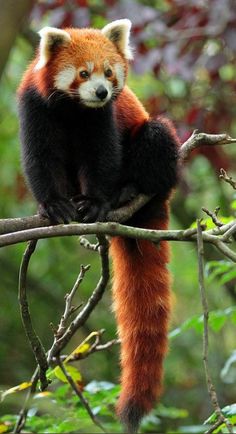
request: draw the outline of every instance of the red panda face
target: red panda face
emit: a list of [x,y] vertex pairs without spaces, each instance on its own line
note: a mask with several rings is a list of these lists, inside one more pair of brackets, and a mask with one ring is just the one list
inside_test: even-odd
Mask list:
[[42,39],[40,43],[39,54],[34,67],[34,72],[38,78],[43,94],[48,97],[57,90],[65,93],[73,98],[77,98],[84,106],[98,108],[103,106],[113,99],[120,93],[124,86],[127,73],[128,63],[128,59],[131,58],[131,52],[129,46],[129,34],[131,23],[127,20],[118,20],[104,27],[102,31],[91,29],[67,29],[63,30],[51,28],[44,28],[40,33]]
[[100,58],[91,54],[88,58],[89,60],[80,61],[76,64],[74,61],[69,63],[56,73],[54,80],[54,85],[55,89],[62,91],[73,97],[78,97],[81,103],[89,107],[101,107],[111,100],[115,98],[123,88],[125,83],[126,73],[127,68],[125,63],[121,57],[114,58],[114,56],[109,59],[109,56],[105,57],[104,55]]

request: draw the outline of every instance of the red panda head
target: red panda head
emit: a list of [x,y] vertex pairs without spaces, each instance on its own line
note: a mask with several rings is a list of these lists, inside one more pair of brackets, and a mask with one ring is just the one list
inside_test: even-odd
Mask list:
[[116,96],[123,89],[127,73],[128,61],[132,56],[129,41],[131,22],[126,19],[122,19],[113,22],[105,26],[102,30],[88,29],[74,29],[66,28],[65,30],[48,27],[43,28],[39,33],[41,37],[38,54],[32,66],[31,76],[38,89],[43,96],[48,97],[57,91],[63,92],[74,98],[78,98],[83,105],[90,107],[101,107]]

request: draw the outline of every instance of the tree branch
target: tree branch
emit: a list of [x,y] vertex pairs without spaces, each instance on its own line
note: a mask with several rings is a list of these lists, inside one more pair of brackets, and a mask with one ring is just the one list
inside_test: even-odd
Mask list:
[[57,363],[60,368],[65,376],[68,382],[71,386],[75,393],[78,397],[81,403],[86,410],[91,419],[93,423],[99,427],[103,432],[106,432],[104,428],[97,419],[95,415],[93,413],[91,408],[90,407],[88,402],[79,388],[75,383],[71,376],[67,371],[65,366],[61,360],[59,353],[56,358],[57,359]]
[[224,181],[228,183],[232,186],[235,191],[236,189],[236,181],[232,179],[234,178],[228,176],[226,171],[222,168],[221,167],[220,172],[219,178],[224,180]]
[[[163,240],[172,241],[182,241],[191,242],[197,240],[196,229],[178,230],[157,230],[136,228],[111,222],[103,223],[97,222],[99,223],[87,224],[77,224],[50,226],[48,227],[31,229],[3,235],[0,236],[0,247],[2,247],[30,240],[34,240],[44,238],[50,238],[58,236],[62,237],[66,236],[95,234],[99,235],[122,236],[137,239],[143,239],[148,240],[156,244]],[[236,253],[224,244],[226,243],[230,243],[231,239],[224,239],[221,235],[230,228],[234,227],[233,232],[236,228],[236,221],[232,221],[231,223],[215,229],[203,232],[203,238],[204,242],[211,243],[221,252],[234,262],[236,262]]]
[[214,386],[212,380],[209,367],[208,352],[209,352],[208,348],[209,342],[208,325],[209,313],[208,304],[205,287],[204,276],[204,255],[203,236],[200,220],[197,220],[197,237],[198,259],[198,274],[199,286],[203,311],[203,322],[204,326],[203,339],[203,360],[208,391],[211,401],[213,407],[218,420],[226,424],[229,433],[233,433],[233,427],[229,422],[224,416],[221,410],[218,400],[217,394]]
[[95,307],[101,299],[103,295],[109,280],[109,269],[108,246],[108,242],[104,236],[98,237],[99,241],[99,252],[101,259],[101,276],[99,281],[97,285],[92,294],[83,308],[77,315],[73,321],[70,324],[62,336],[57,336],[57,332],[55,335],[55,338],[52,346],[48,353],[48,362],[50,362],[65,347],[71,338],[78,329],[84,324]]
[[38,365],[33,374],[30,383],[31,381],[31,386],[26,395],[23,406],[19,414],[14,428],[13,433],[14,434],[20,433],[24,426],[27,418],[28,410],[28,404],[30,399],[35,392],[39,378],[39,367]]
[[193,150],[202,146],[207,146],[224,145],[229,144],[236,143],[236,139],[231,137],[227,134],[213,134],[199,133],[198,130],[194,130],[192,134],[188,140],[181,146],[180,151],[180,158],[184,161],[187,159]]
[[[36,335],[32,325],[26,295],[26,278],[29,261],[32,254],[35,248],[37,241],[30,241],[29,245],[26,250],[22,264],[20,292],[22,306],[27,306],[26,324],[26,332],[38,364],[35,372],[31,380],[32,384],[19,415],[14,431],[14,433],[20,433],[24,426],[27,418],[28,411],[27,407],[30,397],[35,390],[39,378],[43,377],[43,381],[47,380],[45,376],[45,368],[54,363],[55,359],[61,368],[69,383],[80,398],[82,404],[86,409],[92,420],[95,423],[104,431],[104,429],[93,414],[88,403],[66,370],[61,360],[60,353],[73,335],[85,322],[102,297],[109,279],[108,242],[104,236],[98,236],[98,243],[99,245],[98,250],[100,254],[102,267],[101,277],[95,289],[83,309],[69,325],[66,329],[66,322],[71,315],[78,309],[71,305],[73,298],[87,271],[89,266],[81,267],[79,275],[70,293],[65,295],[65,308],[57,329],[54,333],[54,341],[48,353],[45,366],[41,364],[41,359],[45,362],[44,357],[46,357],[44,350],[40,347],[41,343]],[[104,350],[115,344],[117,340],[110,341],[103,345],[99,345],[100,341],[101,331],[99,336],[86,355],[86,357],[93,352]],[[38,357],[40,351],[44,353]]]
[[90,265],[85,266],[81,265],[80,272],[78,277],[70,293],[65,295],[65,309],[60,321],[57,329],[55,333],[55,339],[57,340],[62,337],[66,329],[66,323],[70,316],[78,309],[72,305],[73,298],[75,294],[83,280],[86,272],[90,269]]
[[[102,329],[97,332],[96,333],[95,341],[94,342],[89,348],[86,352],[80,352],[76,353],[70,355],[69,358],[68,362],[72,362],[85,359],[93,353],[103,351],[108,349],[115,345],[117,345],[121,343],[120,339],[114,339],[103,344],[100,343],[101,339],[102,336],[106,329]],[[63,359],[68,359],[68,356],[64,356],[60,358]]]
[[30,312],[27,298],[26,285],[26,281],[29,262],[32,255],[36,247],[37,240],[33,240],[35,241],[30,241],[24,253],[20,269],[19,278],[19,301],[22,320],[25,330],[27,336],[36,360],[39,366],[39,377],[41,384],[41,389],[44,390],[48,385],[48,381],[46,377],[46,372],[48,368],[48,365],[45,351],[42,344],[33,327]]
[[207,215],[211,217],[212,221],[215,225],[215,226],[219,227],[223,226],[223,223],[219,220],[217,216],[220,209],[220,207],[217,207],[214,211],[214,212],[211,211],[204,207],[202,207],[202,209]]

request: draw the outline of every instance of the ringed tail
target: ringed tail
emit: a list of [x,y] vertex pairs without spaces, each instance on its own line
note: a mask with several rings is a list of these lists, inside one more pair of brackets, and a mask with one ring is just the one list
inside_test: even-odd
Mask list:
[[[169,259],[169,249],[166,241],[162,241],[158,247],[148,241],[116,237],[111,240],[111,252],[114,272],[113,285],[114,308],[118,325],[118,330],[121,341],[121,393],[117,406],[117,414],[129,434],[137,433],[141,418],[152,409],[162,390],[163,361],[168,345],[167,339],[169,314],[171,306],[170,295],[170,277],[166,265]],[[168,217],[153,219],[147,223],[138,226],[155,229],[166,229],[168,224]]]

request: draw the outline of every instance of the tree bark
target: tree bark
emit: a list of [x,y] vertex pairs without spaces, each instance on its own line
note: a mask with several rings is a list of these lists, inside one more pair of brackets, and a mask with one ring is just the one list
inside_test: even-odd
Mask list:
[[18,33],[19,32],[35,1],[36,0],[0,0],[0,27],[1,31],[0,46],[0,80],[5,67],[12,47],[13,46]]

